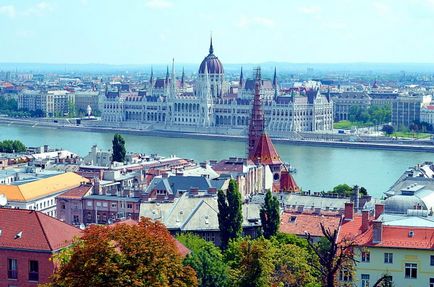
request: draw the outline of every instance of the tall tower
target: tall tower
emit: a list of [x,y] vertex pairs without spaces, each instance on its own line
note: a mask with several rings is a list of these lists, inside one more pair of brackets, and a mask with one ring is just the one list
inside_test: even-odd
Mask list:
[[255,94],[253,102],[252,111],[249,127],[248,136],[248,158],[254,160],[254,157],[256,144],[259,139],[264,132],[265,125],[264,114],[262,108],[262,104],[260,92],[261,86],[261,71],[259,67],[256,70],[255,90]]

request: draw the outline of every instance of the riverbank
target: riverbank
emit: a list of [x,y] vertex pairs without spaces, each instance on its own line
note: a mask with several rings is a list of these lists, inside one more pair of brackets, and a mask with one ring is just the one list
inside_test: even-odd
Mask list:
[[[246,136],[236,135],[230,135],[190,132],[160,130],[156,129],[142,130],[127,128],[115,128],[96,126],[89,126],[66,124],[43,121],[38,121],[26,119],[20,119],[1,117],[0,124],[9,125],[19,125],[44,128],[72,130],[90,132],[100,132],[113,133],[117,132],[125,134],[148,136],[153,136],[175,138],[213,139],[221,140],[242,141],[246,140]],[[351,149],[366,149],[389,150],[401,151],[424,152],[434,152],[434,143],[430,141],[420,141],[398,140],[394,143],[389,142],[367,141],[365,137],[363,141],[352,141],[321,139],[294,139],[278,137],[273,137],[274,142],[292,145],[307,146],[333,147]]]

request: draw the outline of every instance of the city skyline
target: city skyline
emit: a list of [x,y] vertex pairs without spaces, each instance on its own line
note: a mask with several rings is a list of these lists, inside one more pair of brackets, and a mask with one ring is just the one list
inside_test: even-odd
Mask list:
[[276,62],[303,63],[434,63],[434,55],[429,51],[434,45],[433,37],[425,37],[434,27],[434,0],[415,0],[410,7],[407,1],[360,1],[336,0],[325,3],[321,1],[273,1],[266,5],[259,5],[261,1],[237,2],[219,1],[218,3],[206,1],[149,0],[113,1],[23,1],[19,2],[0,0],[0,25],[4,39],[9,39],[0,48],[0,62],[13,63],[86,64],[110,64],[119,65],[168,63],[173,57],[177,63],[197,63],[206,55],[211,31],[214,39],[215,54],[226,64]]

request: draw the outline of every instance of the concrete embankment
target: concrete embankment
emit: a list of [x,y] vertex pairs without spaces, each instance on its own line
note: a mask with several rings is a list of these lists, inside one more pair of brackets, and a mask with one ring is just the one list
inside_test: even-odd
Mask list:
[[[226,140],[245,141],[246,137],[238,135],[211,134],[207,133],[189,132],[160,130],[143,130],[112,127],[86,126],[66,125],[62,123],[57,123],[46,121],[38,121],[23,119],[0,118],[0,124],[7,125],[19,125],[43,128],[62,129],[91,132],[107,132],[112,133],[119,132],[124,134],[128,134],[146,136],[157,136],[175,138],[184,138],[207,139]],[[434,143],[430,141],[423,141],[399,140],[395,143],[391,142],[365,141],[362,142],[358,141],[353,142],[349,141],[327,140],[294,139],[278,137],[274,137],[273,141],[277,143],[296,145],[313,146],[346,148],[369,149],[426,152],[434,152]]]

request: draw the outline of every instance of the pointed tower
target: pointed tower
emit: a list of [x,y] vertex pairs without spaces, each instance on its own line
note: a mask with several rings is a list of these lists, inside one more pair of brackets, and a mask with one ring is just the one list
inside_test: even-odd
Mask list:
[[260,92],[261,78],[261,72],[260,68],[257,68],[256,71],[255,90],[255,94],[253,102],[252,111],[249,127],[248,136],[248,158],[254,161],[255,153],[255,147],[259,138],[264,132],[265,127],[264,114],[262,108],[262,104]]
[[169,82],[169,67],[167,64],[166,70],[165,85],[167,86]]
[[181,83],[181,87],[184,87],[185,81],[185,77],[184,66],[182,69]]
[[276,66],[274,70],[273,82],[272,82],[274,90],[274,99],[276,100],[279,95],[279,89],[277,77],[277,73]]
[[149,79],[148,94],[152,96],[155,83],[154,80],[153,69],[152,65],[151,68],[150,77]]
[[241,67],[240,75],[239,84],[239,89],[242,89],[244,84],[243,69],[243,67]]
[[175,97],[176,95],[176,79],[175,72],[174,57],[172,60],[172,67],[171,76],[170,87],[170,91],[171,97]]
[[213,54],[214,51],[213,46],[212,39],[212,35],[210,38],[210,42],[209,53],[210,55]]

